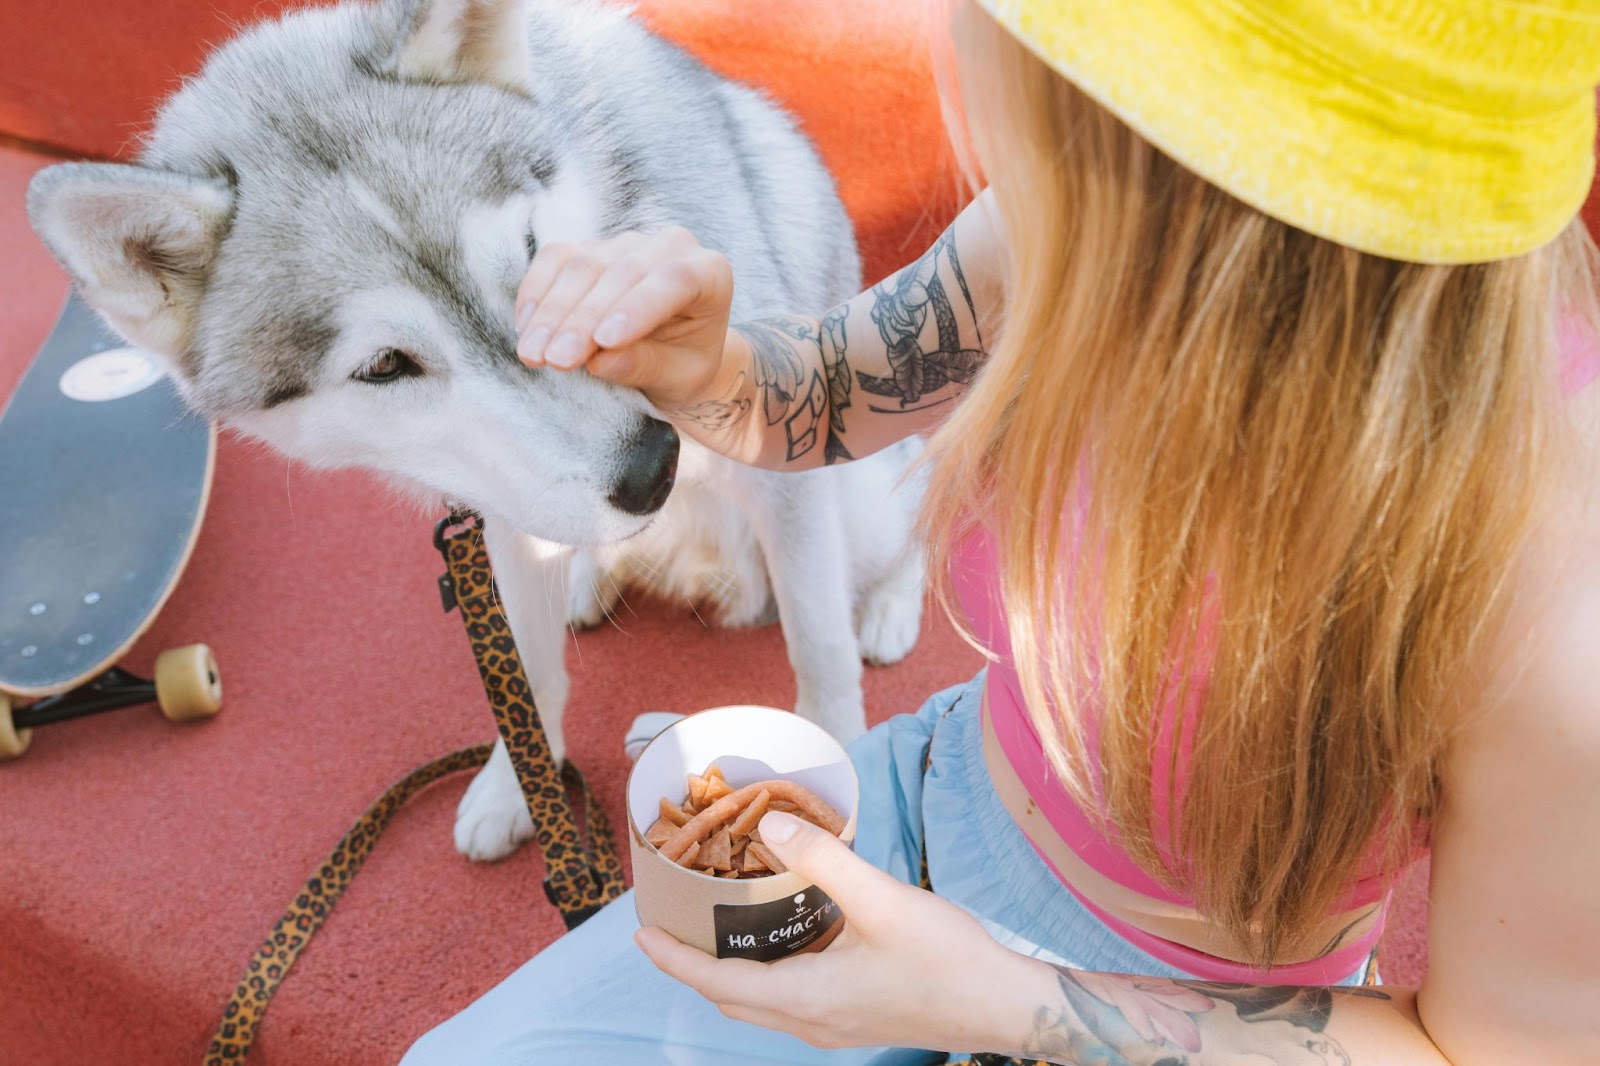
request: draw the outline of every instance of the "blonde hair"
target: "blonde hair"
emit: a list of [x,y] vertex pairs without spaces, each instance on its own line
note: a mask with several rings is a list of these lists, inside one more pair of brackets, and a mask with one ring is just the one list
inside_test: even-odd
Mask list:
[[[1086,810],[1103,812],[1140,866],[1166,884],[1184,887],[1255,963],[1270,965],[1334,908],[1376,853],[1386,874],[1404,863],[1437,799],[1442,752],[1465,707],[1456,683],[1493,627],[1513,564],[1538,512],[1549,451],[1558,311],[1594,313],[1593,247],[1578,222],[1548,248],[1513,260],[1470,266],[1414,265],[1355,252],[1273,220],[1187,172],[1073,87],[972,6],[959,14],[958,69],[967,128],[1007,232],[1008,284],[1002,331],[981,374],[929,448],[933,472],[925,517],[935,574],[946,574],[951,547],[976,521],[989,524],[997,551],[999,591],[1027,707],[1052,767]],[[1086,723],[1098,722],[1098,762],[1089,767]]]

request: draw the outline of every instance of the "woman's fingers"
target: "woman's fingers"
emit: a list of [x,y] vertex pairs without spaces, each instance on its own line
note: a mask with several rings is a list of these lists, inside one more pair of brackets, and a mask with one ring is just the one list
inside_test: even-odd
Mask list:
[[[609,264],[584,293],[550,329],[551,337],[545,353],[545,361],[558,368],[567,369],[583,363],[596,349],[596,329],[609,321],[618,302],[644,279],[653,265],[641,256],[630,254]],[[558,304],[551,312],[552,316],[561,312]],[[541,316],[536,312],[534,322]]]
[[763,816],[759,826],[762,840],[789,869],[822,889],[835,901],[858,932],[870,930],[890,917],[909,892],[916,891],[875,867],[857,855],[835,835],[793,815],[780,812],[769,812]]
[[[541,295],[529,298],[534,310],[531,316],[527,316],[518,341],[518,355],[525,362],[536,365],[542,363],[559,326],[577,303],[585,297],[606,270],[607,264],[603,258],[586,249],[566,250],[557,251],[560,263],[548,281],[543,283]],[[534,267],[539,265],[537,255]]]
[[773,984],[785,982],[785,975],[765,964],[743,959],[719,959],[677,940],[660,928],[647,927],[634,934],[635,942],[657,967],[668,975],[693,988],[710,1001],[724,1007],[765,1008],[774,1000]]
[[675,318],[726,307],[732,291],[731,269],[723,256],[701,248],[687,232],[676,228],[650,234],[629,233],[613,239],[577,245],[553,245],[539,251],[519,288],[517,318],[519,332],[518,353],[525,362],[569,368],[582,364],[600,348],[623,348],[648,338]]
[[583,246],[572,243],[554,243],[540,248],[532,260],[519,285],[516,297],[515,324],[519,336],[527,333],[533,316],[545,301],[553,284],[573,258],[583,253]]

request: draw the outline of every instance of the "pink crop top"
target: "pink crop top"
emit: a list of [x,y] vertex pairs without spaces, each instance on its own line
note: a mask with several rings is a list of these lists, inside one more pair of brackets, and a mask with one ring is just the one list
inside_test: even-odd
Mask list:
[[[999,746],[1034,803],[1062,839],[1081,860],[1112,881],[1157,900],[1191,907],[1193,901],[1157,882],[1131,859],[1111,826],[1104,830],[1077,804],[1048,767],[1040,738],[1026,712],[994,574],[998,571],[994,545],[987,531],[981,528],[959,544],[951,562],[951,581],[976,636],[995,656],[987,672],[985,692],[991,723]],[[1177,968],[1210,980],[1256,982],[1266,978],[1286,984],[1333,984],[1355,971],[1375,946],[1383,930],[1383,915],[1367,934],[1321,958],[1261,971],[1249,965],[1223,959],[1151,934],[1108,914],[1062,879],[1082,904],[1136,947]],[[1574,326],[1562,330],[1561,387],[1567,396],[1575,393],[1600,376],[1600,348]],[[1380,903],[1386,912],[1388,901],[1375,871],[1355,881],[1337,910],[1342,912]],[[1158,821],[1163,820],[1166,783],[1164,776],[1176,707],[1167,707],[1154,763]],[[1089,732],[1091,765],[1097,756],[1097,734]],[[1210,644],[1202,628],[1200,661],[1205,662]],[[1191,685],[1192,700],[1198,702],[1200,685]]]

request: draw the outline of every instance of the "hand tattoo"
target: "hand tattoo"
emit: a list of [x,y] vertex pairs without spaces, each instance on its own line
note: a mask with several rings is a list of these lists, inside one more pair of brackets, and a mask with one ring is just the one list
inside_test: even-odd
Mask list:
[[[1038,1007],[1024,1052],[1054,1061],[1102,1066],[1199,1066],[1209,1036],[1214,1047],[1235,1055],[1250,1054],[1278,1066],[1350,1066],[1349,1054],[1325,1030],[1341,995],[1389,999],[1387,994],[1372,988],[1260,986],[1089,973],[1057,968],[1063,1004]],[[1214,1026],[1201,1026],[1221,1003],[1231,1006],[1239,1022],[1251,1024],[1217,1033]]]
[[745,375],[741,370],[724,399],[703,401],[688,408],[680,409],[677,413],[682,419],[712,431],[723,431],[739,423],[748,414],[751,404],[750,400],[742,396],[746,380]]
[[[959,262],[953,237],[946,231],[915,264],[872,289],[876,300],[870,314],[887,349],[892,376],[881,377],[859,372],[857,376],[864,391],[899,400],[899,411],[923,409],[934,404],[923,401],[951,384],[969,385],[986,358],[971,294]],[[946,261],[961,291],[976,343],[974,347],[963,346],[957,315],[940,275],[941,260]],[[935,320],[937,339],[933,349],[924,349],[922,335],[930,312]],[[895,410],[874,407],[875,412]],[[950,397],[941,397],[933,403],[943,402]]]

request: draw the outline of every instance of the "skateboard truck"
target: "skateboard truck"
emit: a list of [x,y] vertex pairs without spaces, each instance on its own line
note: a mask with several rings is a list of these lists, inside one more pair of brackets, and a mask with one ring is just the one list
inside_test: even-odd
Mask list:
[[13,711],[12,719],[14,728],[26,729],[135,705],[157,701],[155,683],[113,666],[96,678],[72,691],[41,699]]
[[178,722],[212,717],[221,707],[221,681],[215,659],[207,645],[195,644],[164,651],[156,661],[153,681],[141,678],[115,665],[75,689],[16,706],[0,693],[0,762],[22,756],[29,745],[33,728],[141,704],[157,703],[167,720]]

